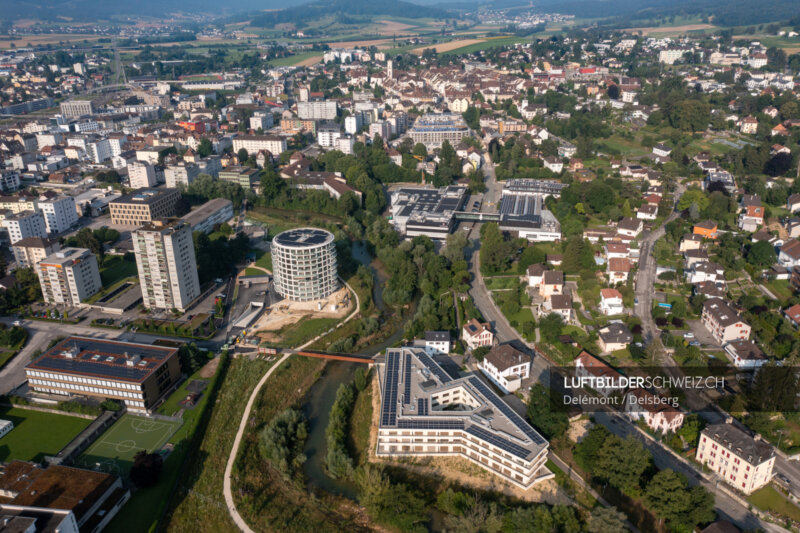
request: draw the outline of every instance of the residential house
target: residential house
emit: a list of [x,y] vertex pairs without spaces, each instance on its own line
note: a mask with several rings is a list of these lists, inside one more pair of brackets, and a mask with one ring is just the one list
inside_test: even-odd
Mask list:
[[468,348],[473,349],[483,346],[492,346],[494,340],[494,336],[489,323],[482,323],[473,318],[462,327],[462,339],[464,343]]
[[578,378],[584,378],[595,379],[602,378],[604,385],[597,384],[595,387],[590,387],[594,390],[604,396],[608,396],[613,393],[621,390],[617,384],[622,375],[605,362],[583,350],[575,360],[575,376]]
[[709,258],[707,251],[703,249],[697,249],[695,250],[689,250],[684,253],[684,269],[690,269],[695,263],[708,262]]
[[530,376],[531,357],[508,344],[497,345],[489,351],[479,365],[481,372],[506,393],[512,393],[520,388],[522,381]]
[[756,134],[758,126],[758,121],[755,117],[749,116],[741,120],[740,127],[740,132],[744,134]]
[[600,296],[601,298],[599,308],[601,313],[605,315],[613,315],[622,314],[624,310],[623,297],[621,293],[617,289],[611,288],[605,288],[600,290]]
[[629,217],[624,217],[619,221],[617,229],[619,234],[634,238],[641,232],[643,228],[643,224],[642,220]]
[[800,211],[800,194],[796,193],[789,196],[787,202],[787,209],[792,213],[796,213],[794,212]]
[[625,349],[633,340],[633,336],[628,328],[624,323],[618,322],[613,322],[599,330],[598,344],[603,353],[610,353],[616,351]]
[[429,355],[440,354],[449,354],[451,347],[451,339],[449,331],[425,331],[424,348]]
[[759,368],[763,365],[768,362],[768,358],[759,347],[749,340],[735,340],[730,342],[725,346],[725,350],[729,355],[734,365],[741,370],[755,370]]
[[724,272],[724,267],[717,264],[706,261],[701,261],[692,264],[690,268],[687,268],[684,273],[687,283],[694,284],[705,282],[720,283],[725,283]]
[[563,294],[564,284],[564,279],[563,272],[559,271],[544,271],[542,278],[542,282],[539,288],[540,295],[545,298],[549,298],[554,295],[559,295]]
[[703,237],[699,235],[693,233],[684,235],[680,242],[679,249],[680,252],[684,252],[690,250],[694,250],[699,249],[702,245]]
[[609,282],[613,284],[627,282],[631,268],[631,260],[624,258],[613,258],[608,261],[607,271]]
[[654,156],[667,158],[671,153],[672,149],[668,146],[662,143],[658,143],[651,149]]
[[630,248],[629,244],[620,242],[610,242],[605,244],[604,248],[606,259],[609,260],[613,258],[630,258]]
[[656,395],[642,388],[637,388],[628,392],[625,403],[625,413],[633,420],[643,420],[652,431],[663,433],[671,433],[677,431],[682,425],[684,421],[684,414],[671,404],[671,399]]
[[636,213],[637,218],[643,220],[654,220],[657,218],[658,210],[658,205],[647,204],[639,207]]
[[779,264],[787,268],[800,266],[800,240],[796,239],[790,239],[781,246],[778,256],[778,260]]
[[550,170],[555,173],[560,173],[563,169],[563,161],[557,157],[553,156],[548,156],[543,159],[544,167]]
[[544,302],[540,308],[540,315],[547,315],[552,313],[559,314],[565,323],[572,323],[573,319],[573,305],[571,296],[567,294],[554,294],[549,299]]
[[701,432],[696,454],[696,460],[717,474],[722,480],[745,494],[750,494],[771,482],[775,458],[775,450],[772,445],[764,441],[758,436],[754,437],[730,423],[710,425]]
[[715,222],[710,220],[706,220],[698,223],[694,225],[693,229],[693,233],[703,238],[710,239],[716,239],[718,234],[718,227]]
[[739,228],[748,232],[754,232],[764,223],[764,206],[759,206],[749,205],[739,214],[738,224]]
[[547,267],[542,264],[534,264],[529,266],[527,270],[528,280],[528,286],[538,288],[542,283],[543,276],[545,271],[547,271]]
[[796,304],[782,311],[783,315],[796,327],[800,326],[800,304]]
[[712,335],[716,341],[722,344],[738,339],[746,340],[749,339],[751,328],[724,299],[715,299],[706,300],[703,305],[703,309],[701,318],[701,322]]

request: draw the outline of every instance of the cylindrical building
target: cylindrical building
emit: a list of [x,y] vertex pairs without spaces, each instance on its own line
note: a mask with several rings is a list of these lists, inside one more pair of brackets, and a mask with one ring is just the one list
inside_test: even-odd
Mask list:
[[337,290],[338,286],[336,253],[333,234],[325,230],[314,228],[299,228],[282,232],[273,238],[271,248],[275,289],[282,297],[295,301],[310,301],[325,298]]

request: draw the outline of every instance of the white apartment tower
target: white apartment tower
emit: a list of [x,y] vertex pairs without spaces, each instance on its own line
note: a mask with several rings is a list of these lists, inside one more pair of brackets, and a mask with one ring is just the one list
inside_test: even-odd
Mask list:
[[273,238],[272,250],[275,290],[285,298],[295,301],[311,301],[326,298],[338,289],[337,258],[333,234],[325,230],[314,228],[299,228],[280,233]]
[[41,212],[27,211],[23,211],[14,215],[9,215],[2,221],[2,225],[8,233],[9,239],[9,243],[13,244],[23,239],[30,237],[46,237],[47,233],[45,221],[44,217]]
[[146,224],[132,233],[133,244],[144,304],[149,309],[176,309],[183,311],[201,294],[191,228],[189,224],[179,219],[160,219]]
[[145,162],[135,161],[128,165],[128,170],[129,184],[131,188],[136,189],[149,188],[157,185],[156,175],[154,166]]
[[96,258],[88,249],[78,248],[65,248],[48,256],[38,263],[35,268],[38,275],[43,296],[45,302],[52,304],[61,304],[71,306],[79,306],[82,301],[96,293],[102,288],[98,265]]
[[68,196],[60,196],[52,198],[43,198],[38,201],[38,206],[44,216],[48,233],[55,234],[61,233],[67,230],[73,226],[78,222],[78,216],[74,199]]

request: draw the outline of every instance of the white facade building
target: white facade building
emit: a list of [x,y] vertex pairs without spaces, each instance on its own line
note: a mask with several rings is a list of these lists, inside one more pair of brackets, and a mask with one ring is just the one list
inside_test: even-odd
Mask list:
[[336,118],[337,114],[337,102],[334,100],[314,100],[310,101],[297,103],[297,114],[300,119],[309,120],[332,120]]
[[133,244],[144,304],[149,309],[176,309],[183,311],[201,294],[191,228],[185,221],[175,219],[166,221],[158,220],[148,223],[132,233]]
[[282,232],[273,238],[271,246],[275,291],[283,297],[295,301],[311,301],[326,298],[338,289],[337,260],[333,234],[325,230],[314,228],[299,228]]
[[775,458],[775,452],[773,446],[757,437],[752,437],[739,428],[727,423],[709,426],[702,430],[696,453],[696,460],[705,465],[727,483],[745,494],[751,494],[771,481]]
[[41,212],[28,211],[24,211],[13,215],[9,215],[2,221],[2,225],[8,233],[9,239],[9,244],[13,244],[23,239],[30,237],[47,237],[47,231],[44,217]]
[[73,227],[78,221],[78,216],[75,203],[74,198],[67,196],[60,196],[50,199],[39,199],[38,206],[44,216],[48,233],[55,234],[62,233]]
[[97,260],[95,256],[88,249],[78,248],[64,248],[47,257],[37,264],[35,268],[39,279],[44,301],[51,304],[59,304],[79,307],[81,302],[99,291],[102,287]]
[[134,189],[149,188],[157,185],[156,175],[154,166],[148,163],[136,161],[128,165],[128,175],[130,187]]
[[512,393],[519,389],[523,380],[529,377],[530,373],[531,360],[529,356],[507,344],[494,347],[479,364],[480,371],[506,393]]

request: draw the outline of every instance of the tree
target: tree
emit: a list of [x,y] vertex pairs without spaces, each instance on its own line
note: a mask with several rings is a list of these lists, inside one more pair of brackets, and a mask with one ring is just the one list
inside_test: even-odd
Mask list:
[[427,158],[428,154],[427,150],[424,144],[420,143],[416,143],[413,148],[412,155],[416,156],[420,158]]
[[291,478],[302,466],[306,459],[303,450],[308,433],[305,417],[301,411],[289,408],[285,410],[273,419],[260,435],[260,444],[262,455],[287,479]]
[[247,161],[249,157],[249,153],[248,152],[245,148],[241,148],[237,153],[237,157],[239,161],[240,164],[242,164],[246,161]]
[[684,529],[691,530],[699,524],[705,523],[714,519],[714,498],[704,487],[700,486],[689,489],[687,481],[683,475],[668,469],[659,472],[650,480],[645,491],[645,498],[651,510],[664,519],[671,529]]
[[746,254],[746,261],[750,264],[756,267],[765,268],[775,263],[776,255],[773,245],[766,241],[759,241],[750,246],[750,247]]
[[595,425],[576,446],[574,456],[576,461],[581,468],[590,473],[595,472],[599,452],[608,438],[612,434],[603,425]]
[[681,211],[688,209],[691,205],[695,204],[700,211],[704,211],[709,205],[709,200],[703,191],[695,187],[686,190],[678,201],[677,209]]
[[561,410],[554,408],[551,401],[549,388],[539,383],[532,386],[529,396],[529,400],[527,408],[527,416],[532,425],[542,433],[546,438],[551,439],[556,438],[564,434],[569,427],[569,421],[566,413]]
[[151,453],[141,450],[134,457],[134,461],[130,471],[130,479],[137,487],[142,488],[151,487],[157,483],[163,468],[163,459],[161,455],[157,453]]
[[620,93],[619,87],[615,84],[613,84],[608,87],[607,92],[607,96],[608,94],[609,98],[615,100],[619,99]]
[[590,533],[624,533],[627,529],[624,524],[625,520],[625,515],[612,506],[607,508],[599,505],[591,511],[586,530]]
[[213,153],[213,144],[209,139],[204,137],[200,142],[198,146],[197,152],[200,157],[207,157]]
[[541,319],[539,323],[540,332],[543,339],[549,342],[554,342],[559,335],[561,335],[564,326],[563,317],[557,313],[550,313]]
[[636,438],[630,435],[624,440],[612,434],[605,441],[598,454],[596,471],[593,473],[599,478],[604,479],[613,486],[628,494],[639,487],[641,477],[650,464],[651,460],[651,455]]

